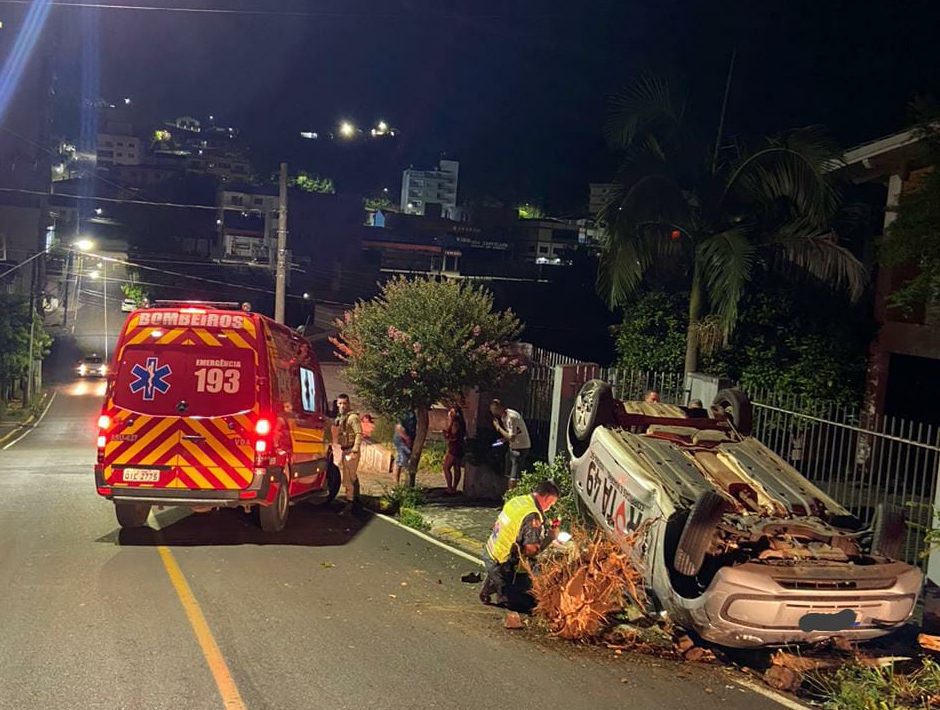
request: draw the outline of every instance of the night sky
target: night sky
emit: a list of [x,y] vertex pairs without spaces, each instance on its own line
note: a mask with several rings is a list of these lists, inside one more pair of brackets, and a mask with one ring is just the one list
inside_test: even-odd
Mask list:
[[[727,123],[728,135],[754,136],[812,123],[826,124],[840,144],[848,146],[898,130],[908,122],[907,104],[916,93],[940,95],[940,63],[935,46],[940,24],[938,0],[619,0],[466,0],[458,3],[445,0],[149,0],[148,5],[239,8],[314,13],[306,17],[242,16],[56,8],[67,29],[60,47],[59,111],[77,113],[80,91],[81,13],[98,13],[102,94],[112,100],[130,95],[143,116],[214,115],[221,121],[241,128],[259,168],[268,169],[284,158],[294,166],[335,177],[340,190],[388,187],[397,194],[401,170],[411,164],[422,167],[444,152],[461,161],[461,197],[538,201],[561,213],[579,211],[586,200],[587,182],[607,180],[615,163],[600,135],[606,97],[645,69],[667,74],[686,86],[694,112],[704,124],[716,124],[729,57],[736,47],[738,58]],[[383,118],[401,131],[394,140],[337,145],[313,144],[298,137],[301,130],[328,132],[344,117],[367,129]]]

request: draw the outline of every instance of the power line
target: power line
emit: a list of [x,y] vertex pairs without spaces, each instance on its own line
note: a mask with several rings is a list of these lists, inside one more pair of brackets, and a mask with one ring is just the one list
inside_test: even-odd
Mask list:
[[[304,11],[223,8],[207,8],[172,6],[133,5],[112,3],[68,2],[54,0],[48,4],[55,7],[171,13],[242,16],[298,18],[333,18],[338,19],[349,18],[386,19],[407,17],[409,13],[397,12]],[[491,13],[478,13],[476,14],[447,14],[436,16],[442,19],[465,20],[492,19],[503,19],[507,20],[522,19],[521,14]],[[0,0],[0,5],[30,5],[34,0]],[[556,17],[552,14],[539,14],[538,18]],[[528,13],[527,18],[532,19],[532,15]]]

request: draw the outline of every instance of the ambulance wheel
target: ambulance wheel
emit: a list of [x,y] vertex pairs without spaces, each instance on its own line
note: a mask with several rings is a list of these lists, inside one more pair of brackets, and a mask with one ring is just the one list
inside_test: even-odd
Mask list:
[[125,503],[115,502],[115,509],[116,515],[119,525],[123,528],[138,528],[146,526],[151,506],[150,504]]
[[281,476],[278,481],[278,490],[274,500],[270,505],[259,507],[258,512],[260,525],[263,531],[269,533],[280,532],[285,528],[288,516],[289,506],[289,494],[287,481]]
[[337,496],[340,490],[342,483],[342,475],[338,466],[334,463],[330,462],[327,468],[327,484],[328,496],[325,502],[328,503],[333,501]]

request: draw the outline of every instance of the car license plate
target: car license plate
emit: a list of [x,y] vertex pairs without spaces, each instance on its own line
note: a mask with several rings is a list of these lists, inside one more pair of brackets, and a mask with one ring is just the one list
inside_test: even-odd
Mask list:
[[158,482],[161,470],[153,469],[124,468],[122,474],[122,480],[125,482]]

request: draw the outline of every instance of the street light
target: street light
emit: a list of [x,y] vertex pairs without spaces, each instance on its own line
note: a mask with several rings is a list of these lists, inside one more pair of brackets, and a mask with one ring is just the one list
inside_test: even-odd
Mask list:
[[89,251],[94,248],[94,243],[91,239],[83,238],[74,242],[74,246],[80,251],[85,252]]
[[94,270],[89,273],[89,277],[94,280],[97,280],[101,275],[100,271],[96,270]]
[[356,132],[356,128],[351,122],[347,121],[342,121],[339,127],[339,131],[341,136],[348,139],[353,137]]
[[378,132],[379,131],[385,133],[388,129],[388,125],[384,120],[380,120],[377,125]]

